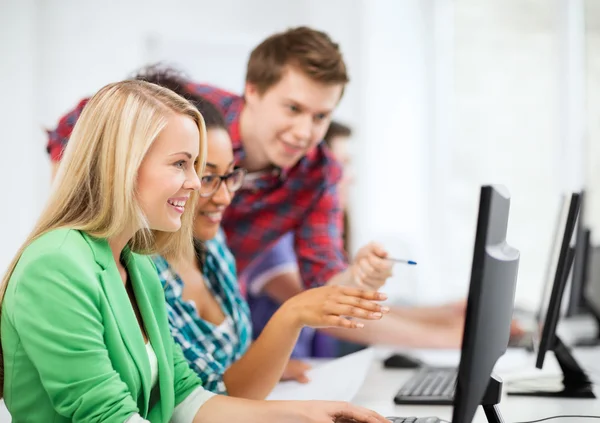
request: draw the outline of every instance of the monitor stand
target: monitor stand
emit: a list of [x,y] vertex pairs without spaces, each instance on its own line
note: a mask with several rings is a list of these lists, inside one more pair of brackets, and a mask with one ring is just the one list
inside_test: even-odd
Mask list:
[[547,397],[594,399],[596,397],[593,391],[593,385],[588,376],[567,347],[558,336],[555,336],[555,341],[552,348],[563,373],[563,389],[559,391],[543,390],[511,391],[506,392],[508,395],[519,396]]
[[497,405],[500,403],[502,394],[502,380],[494,374],[492,374],[488,385],[482,399],[481,404],[487,419],[488,423],[504,423],[500,412]]

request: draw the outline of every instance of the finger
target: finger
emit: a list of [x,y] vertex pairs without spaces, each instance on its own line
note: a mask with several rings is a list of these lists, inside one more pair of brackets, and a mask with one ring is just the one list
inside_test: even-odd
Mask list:
[[309,363],[308,363],[298,360],[294,360],[294,366],[297,370],[301,372],[305,372],[313,368],[312,367]]
[[305,384],[310,382],[310,379],[303,373],[302,373],[295,376],[295,380],[300,383]]
[[375,271],[371,265],[369,264],[367,260],[361,260],[358,264],[362,277],[361,280],[363,286],[376,290],[384,284],[387,277],[387,274]]
[[338,419],[349,419],[357,421],[355,422],[368,423],[389,423],[387,419],[375,412],[371,410],[365,409],[361,407],[354,406],[350,404],[343,404],[337,413],[332,416],[338,421]]
[[380,312],[385,313],[389,312],[389,308],[375,302],[371,300],[367,300],[359,297],[342,295],[331,300],[336,304],[352,306],[356,308],[364,310],[368,312]]
[[366,259],[361,259],[357,264],[361,271],[364,277],[363,279],[367,279],[372,277],[377,273],[375,269],[370,263],[367,257]]
[[381,258],[375,255],[370,255],[365,258],[369,263],[376,271],[381,272],[391,272],[395,263],[386,259]]
[[324,322],[325,327],[337,327],[349,329],[360,329],[364,327],[363,323],[356,321],[337,315],[330,315],[325,317]]
[[371,301],[383,301],[387,299],[387,295],[383,293],[373,290],[369,290],[358,288],[352,287],[342,286],[338,289],[341,295],[353,297],[360,298]]
[[388,276],[381,277],[375,276],[372,277],[364,278],[363,283],[366,289],[377,290],[381,288],[386,282],[388,278]]
[[372,265],[369,259],[365,259],[361,261],[360,266],[365,276],[362,282],[366,284],[371,287],[373,282],[379,283],[378,287],[388,278],[392,275],[392,262],[381,266],[379,268]]
[[380,244],[376,242],[372,242],[368,245],[370,252],[381,258],[385,258],[389,255],[388,254],[387,250]]
[[349,304],[342,304],[334,302],[329,302],[326,306],[324,310],[328,315],[339,316],[344,316],[364,319],[367,320],[377,320],[381,319],[383,315],[383,311],[372,311],[365,309]]

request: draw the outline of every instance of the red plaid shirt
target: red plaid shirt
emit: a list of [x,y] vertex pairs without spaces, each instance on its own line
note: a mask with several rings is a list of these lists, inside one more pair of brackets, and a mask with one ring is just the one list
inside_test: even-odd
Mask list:
[[[336,186],[341,176],[341,167],[322,142],[290,169],[275,170],[260,177],[253,182],[251,187],[244,187],[237,192],[225,213],[222,223],[227,235],[228,244],[236,259],[239,273],[243,271],[249,264],[287,232],[293,231],[295,235],[295,247],[299,262],[300,273],[307,288],[324,284],[333,276],[347,267],[342,238],[342,211],[339,205]],[[215,104],[224,115],[232,141],[236,161],[241,161],[245,154],[240,136],[239,123],[240,113],[243,107],[243,97],[207,85],[190,83],[187,88],[190,92],[198,94]],[[61,118],[57,128],[49,133],[48,152],[53,160],[59,160],[75,123],[87,101],[83,99],[75,109]]]

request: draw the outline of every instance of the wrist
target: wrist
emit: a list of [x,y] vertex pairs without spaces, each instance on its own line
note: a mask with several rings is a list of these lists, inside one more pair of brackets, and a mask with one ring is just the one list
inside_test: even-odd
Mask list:
[[267,414],[270,421],[276,421],[282,423],[301,423],[306,422],[299,410],[295,403],[300,403],[299,401],[295,401],[293,404],[288,401],[265,401],[268,405],[269,409]]
[[301,311],[299,307],[296,307],[292,298],[283,303],[275,313],[273,316],[272,320],[278,324],[276,325],[283,327],[287,330],[291,329],[299,332],[305,325],[302,319]]
[[331,278],[327,281],[326,285],[352,286],[354,286],[354,280],[351,269],[351,265],[344,270],[338,273]]

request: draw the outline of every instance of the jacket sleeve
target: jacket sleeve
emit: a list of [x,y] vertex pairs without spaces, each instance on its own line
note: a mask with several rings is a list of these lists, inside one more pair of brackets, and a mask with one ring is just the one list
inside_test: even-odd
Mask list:
[[112,366],[103,336],[104,330],[99,300],[100,291],[95,274],[61,250],[53,250],[28,260],[18,272],[16,283],[12,321],[25,351],[37,370],[42,383],[55,410],[73,422],[125,422],[131,415],[140,412],[127,387]]

